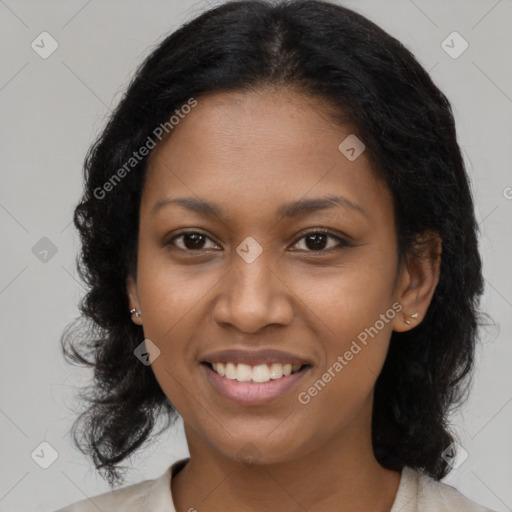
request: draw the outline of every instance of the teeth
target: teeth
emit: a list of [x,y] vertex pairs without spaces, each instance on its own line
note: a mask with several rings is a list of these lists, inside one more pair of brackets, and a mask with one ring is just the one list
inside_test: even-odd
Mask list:
[[252,379],[252,375],[251,366],[244,364],[239,364],[235,367],[235,371],[231,374],[235,375],[236,380],[243,382],[249,381]]
[[251,376],[253,381],[256,382],[266,382],[270,381],[271,377],[269,369],[267,365],[263,364],[264,365],[258,365],[253,367],[251,371]]
[[230,362],[224,363],[211,363],[215,372],[231,380],[236,380],[240,382],[246,382],[251,381],[259,383],[268,382],[272,379],[278,379],[296,372],[300,369],[301,365],[273,363],[269,366],[266,364],[252,366],[245,364],[237,364]]
[[212,365],[214,369],[219,375],[224,376],[225,376],[225,365],[221,363],[213,363],[213,365]]
[[225,377],[231,380],[235,380],[237,378],[237,374],[236,367],[233,363],[227,363],[225,369]]
[[280,364],[272,364],[270,367],[269,371],[270,375],[270,378],[274,379],[281,378],[283,374],[283,366]]

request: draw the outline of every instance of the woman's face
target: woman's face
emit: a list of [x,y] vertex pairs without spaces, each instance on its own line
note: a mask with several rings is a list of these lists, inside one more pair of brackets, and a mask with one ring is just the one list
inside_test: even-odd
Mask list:
[[[241,459],[248,454],[264,463],[279,462],[311,453],[334,439],[351,434],[369,435],[373,386],[385,359],[392,330],[405,330],[404,313],[415,313],[403,305],[403,293],[409,283],[409,274],[401,268],[399,274],[392,200],[384,186],[374,175],[365,151],[353,159],[362,148],[349,138],[342,152],[338,146],[352,133],[350,125],[343,128],[328,121],[320,102],[288,90],[258,92],[219,93],[202,98],[152,153],[141,201],[137,280],[127,282],[133,305],[142,311],[142,317],[134,318],[143,328],[153,362],[151,366],[161,387],[182,416],[189,441],[194,436],[225,457]],[[290,377],[272,378],[267,383],[243,382],[243,378],[269,378],[262,364],[277,375],[285,367],[269,365],[288,360],[309,366]],[[238,368],[240,381],[221,377],[203,362],[247,362],[250,366]],[[284,360],[270,354],[249,358],[254,352],[273,349],[285,352]],[[244,353],[215,356],[213,352],[238,349]],[[188,197],[187,202],[158,203]],[[213,208],[197,207],[208,202]]]

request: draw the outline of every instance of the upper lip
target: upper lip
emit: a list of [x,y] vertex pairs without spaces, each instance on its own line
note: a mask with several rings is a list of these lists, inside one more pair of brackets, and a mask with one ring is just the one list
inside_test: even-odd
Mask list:
[[232,362],[238,364],[256,365],[263,364],[279,363],[284,364],[301,365],[310,364],[308,360],[295,354],[275,349],[262,349],[258,350],[236,349],[229,349],[225,350],[220,350],[206,354],[200,360],[207,363],[222,362]]

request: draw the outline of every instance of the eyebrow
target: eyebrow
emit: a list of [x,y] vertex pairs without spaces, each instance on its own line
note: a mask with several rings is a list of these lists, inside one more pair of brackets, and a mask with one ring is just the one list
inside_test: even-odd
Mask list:
[[[368,213],[359,205],[342,196],[325,196],[325,197],[310,199],[302,199],[284,204],[279,207],[277,211],[277,215],[280,219],[286,217],[290,218],[318,211],[340,206],[347,210],[358,212],[368,218]],[[150,213],[154,215],[159,211],[169,205],[175,204],[196,212],[212,217],[221,218],[224,213],[220,206],[202,199],[198,199],[193,197],[179,197],[175,198],[169,197],[157,201],[153,206]]]

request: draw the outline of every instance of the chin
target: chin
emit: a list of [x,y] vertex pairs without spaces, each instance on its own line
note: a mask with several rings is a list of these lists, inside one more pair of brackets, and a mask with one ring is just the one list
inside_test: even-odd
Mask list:
[[[261,438],[261,434],[252,438],[246,435],[245,440],[240,440],[236,441],[233,439],[226,440],[226,444],[221,447],[217,447],[223,454],[226,458],[243,463],[247,465],[264,465],[284,463],[288,462],[299,457],[302,450],[297,446],[286,446],[285,440],[275,436],[273,440],[268,437]],[[291,435],[287,435],[285,439],[290,440]]]

